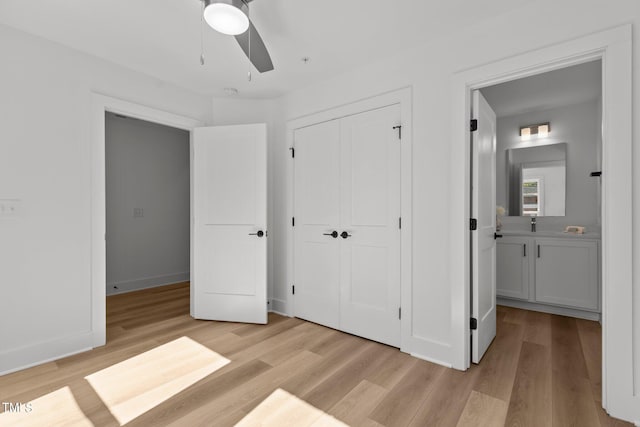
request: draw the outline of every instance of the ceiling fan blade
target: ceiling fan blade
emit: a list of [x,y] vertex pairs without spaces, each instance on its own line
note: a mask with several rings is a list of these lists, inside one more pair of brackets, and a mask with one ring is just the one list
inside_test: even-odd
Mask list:
[[[244,52],[252,63],[260,73],[262,73],[273,70],[274,68],[272,61],[265,45],[261,37],[252,22],[250,21],[248,30],[241,34],[235,36],[236,39]],[[249,36],[251,38],[250,49],[249,48]]]

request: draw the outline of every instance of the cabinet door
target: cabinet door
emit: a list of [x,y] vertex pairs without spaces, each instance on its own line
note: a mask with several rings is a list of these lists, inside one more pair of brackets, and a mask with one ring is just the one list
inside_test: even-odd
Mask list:
[[519,237],[510,237],[506,236],[497,242],[497,296],[526,300],[529,300],[529,264],[530,254],[532,250],[532,240],[527,238]]
[[535,271],[536,301],[540,302],[596,311],[599,309],[598,252],[597,242],[561,239],[536,239],[536,264]]

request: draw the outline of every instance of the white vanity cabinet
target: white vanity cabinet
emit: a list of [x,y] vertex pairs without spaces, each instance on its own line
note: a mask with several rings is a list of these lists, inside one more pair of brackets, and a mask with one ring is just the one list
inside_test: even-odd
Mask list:
[[536,239],[535,280],[535,302],[554,304],[595,311],[599,311],[598,260],[598,246],[596,241],[585,241],[570,239],[544,239]]
[[581,237],[537,237],[534,232],[524,235],[506,235],[497,241],[497,264],[496,291],[501,303],[518,307],[588,318],[600,312],[600,299],[598,239]]
[[496,261],[497,265],[496,290],[497,295],[516,299],[527,300],[529,299],[531,251],[532,247],[531,239],[526,237],[514,236],[505,236],[498,241],[496,249],[497,251]]

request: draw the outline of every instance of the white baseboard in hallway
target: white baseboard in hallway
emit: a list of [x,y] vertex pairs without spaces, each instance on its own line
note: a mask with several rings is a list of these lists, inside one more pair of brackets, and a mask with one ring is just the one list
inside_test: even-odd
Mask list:
[[106,295],[112,295],[130,292],[150,288],[184,282],[190,280],[190,272],[181,272],[179,273],[134,279],[131,280],[107,283],[107,288]]

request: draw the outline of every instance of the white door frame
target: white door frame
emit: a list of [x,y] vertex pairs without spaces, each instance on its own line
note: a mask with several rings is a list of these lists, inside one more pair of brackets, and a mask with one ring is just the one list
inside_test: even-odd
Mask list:
[[603,108],[602,127],[603,144],[602,181],[602,248],[603,372],[603,407],[612,415],[626,420],[638,419],[638,396],[634,398],[632,256],[632,25],[624,25],[615,28],[459,72],[453,76],[452,106],[451,209],[452,215],[450,260],[452,315],[452,361],[455,368],[465,370],[470,366],[469,333],[470,274],[469,205],[470,201],[469,145],[470,95],[473,90],[597,59],[602,59]]
[[[401,326],[401,350],[419,355],[427,354],[413,341],[420,341],[412,335],[412,306],[411,302],[412,288],[412,128],[412,87],[407,87],[357,101],[331,109],[314,113],[287,121],[286,129],[287,147],[293,147],[294,143],[293,136],[296,129],[396,104],[400,104],[402,121],[401,160],[401,211],[402,223],[400,252],[401,250],[401,302],[402,311]],[[272,299],[272,310],[292,316],[294,312],[291,288],[294,276],[294,234],[290,221],[287,230],[287,242],[286,301]],[[289,153],[282,153],[288,156],[286,175],[288,201],[287,206],[287,218],[294,217],[294,170],[292,161]]]
[[[93,337],[93,347],[103,346],[106,342],[106,213],[105,138],[105,112],[110,112],[189,131],[190,135],[190,164],[193,164],[193,150],[191,138],[191,132],[195,127],[204,126],[201,121],[97,93],[91,93],[91,135],[90,140],[91,164],[91,330]],[[193,254],[193,220],[190,219],[191,228],[190,242],[190,249]],[[193,204],[193,176],[190,178],[190,199]],[[189,271],[193,272],[192,264]]]

